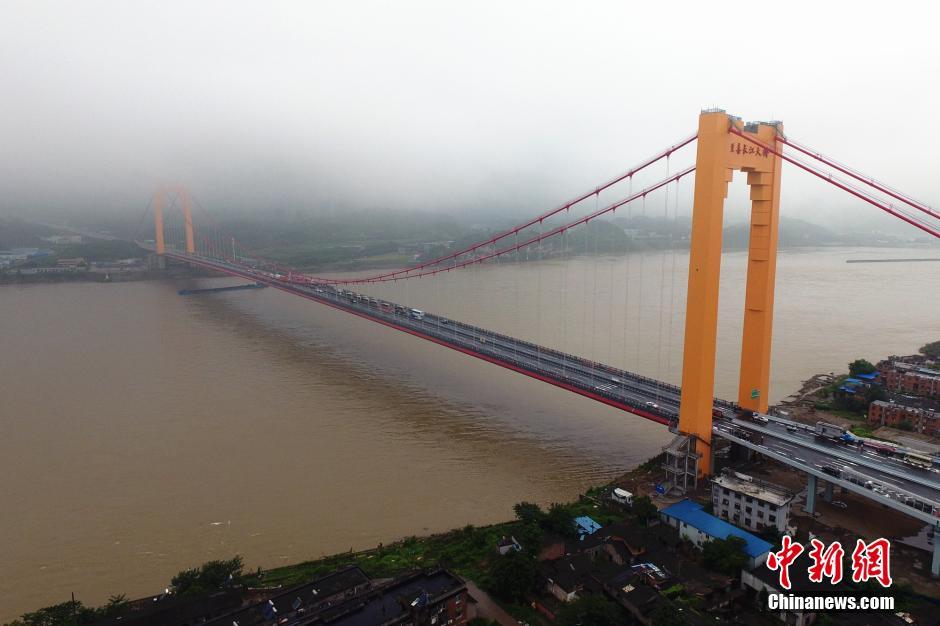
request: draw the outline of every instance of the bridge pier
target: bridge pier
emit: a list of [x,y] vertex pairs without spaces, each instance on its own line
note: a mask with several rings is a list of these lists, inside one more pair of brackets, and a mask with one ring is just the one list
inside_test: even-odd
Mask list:
[[810,474],[808,477],[807,492],[804,510],[812,516],[815,516],[815,502],[817,487],[817,476]]
[[940,542],[938,542],[938,535],[940,535],[940,528],[935,527],[935,532],[933,548],[933,554],[931,570],[931,575],[934,577],[940,577]]
[[825,482],[825,488],[823,496],[824,501],[831,503],[833,499],[833,495],[834,487],[833,483],[829,482]]

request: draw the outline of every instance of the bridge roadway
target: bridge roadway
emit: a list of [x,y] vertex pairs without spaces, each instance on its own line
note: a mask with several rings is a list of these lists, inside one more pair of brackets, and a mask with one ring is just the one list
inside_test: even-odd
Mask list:
[[[734,422],[721,422],[715,423],[715,434],[725,439],[783,463],[810,476],[808,488],[815,490],[819,479],[915,518],[940,530],[940,490],[935,480],[931,481],[932,472],[904,466],[896,474],[893,459],[882,457],[864,459],[865,464],[859,463],[868,453],[860,453],[849,460],[838,454],[850,449],[837,450],[839,444],[824,444],[819,440],[810,442],[804,435],[787,439],[779,433],[767,434],[760,440],[752,435],[760,427],[748,428],[749,437],[740,437],[745,429],[736,427]],[[940,542],[935,547],[933,575],[940,575]],[[841,470],[840,476],[834,476],[822,470],[827,466],[835,466]],[[815,507],[808,502],[814,501],[816,496],[807,494],[807,507]],[[912,480],[899,478],[905,471]],[[880,469],[877,465],[886,461],[885,467]]]
[[[657,422],[668,425],[678,419],[680,388],[674,385],[615,368],[431,313],[425,313],[423,319],[417,319],[410,315],[410,309],[402,305],[385,301],[391,310],[382,310],[377,301],[373,304],[368,296],[357,294],[362,300],[345,296],[332,286],[288,282],[264,271],[167,250],[166,256],[265,284],[386,325],[530,376]],[[716,398],[716,408],[732,414],[735,405]]]
[[[417,320],[407,307],[360,294],[346,295],[332,286],[292,282],[263,270],[168,250],[165,256],[265,284],[423,338],[660,423],[675,426],[679,412],[680,390],[677,386],[430,313]],[[908,466],[898,459],[877,454],[865,449],[817,438],[811,426],[769,415],[767,425],[737,418],[737,405],[715,398],[714,408],[722,417],[714,420],[714,434],[835,484],[850,485],[849,489],[932,523],[938,522],[930,511],[940,511],[940,472]],[[822,471],[822,467],[837,467],[861,478],[860,485],[840,480]],[[913,508],[911,499],[930,504],[927,512]]]

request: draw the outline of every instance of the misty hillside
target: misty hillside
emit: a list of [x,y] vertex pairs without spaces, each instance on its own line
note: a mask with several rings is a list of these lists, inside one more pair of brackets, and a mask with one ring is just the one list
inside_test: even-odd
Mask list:
[[[779,228],[779,247],[783,248],[792,247],[806,247],[839,244],[839,237],[829,229],[807,221],[795,218],[781,217]],[[739,223],[725,227],[723,237],[723,248],[734,250],[747,248],[748,244],[750,224],[746,223]]]

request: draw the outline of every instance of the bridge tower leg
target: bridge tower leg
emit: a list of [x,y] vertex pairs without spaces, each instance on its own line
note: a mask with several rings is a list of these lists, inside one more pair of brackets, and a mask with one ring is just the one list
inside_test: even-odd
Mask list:
[[192,216],[192,202],[187,190],[181,187],[179,191],[184,219],[185,238],[186,246],[186,253],[195,254],[194,234]]
[[727,140],[728,116],[723,113],[703,113],[699,121],[688,285],[679,427],[679,431],[696,436],[700,472],[711,475],[712,409],[713,404],[719,283],[723,221],[723,206],[732,172],[726,164],[723,152]]
[[699,121],[683,363],[679,431],[696,436],[700,473],[711,474],[712,416],[717,333],[718,302],[723,223],[723,205],[734,170],[746,171],[751,188],[752,208],[752,248],[749,258],[747,311],[754,311],[749,322],[746,318],[741,371],[749,373],[741,382],[748,390],[749,408],[751,395],[766,411],[766,391],[769,374],[770,341],[777,234],[777,212],[779,205],[780,159],[729,131],[731,127],[766,144],[774,145],[781,125],[760,123],[748,125],[720,110],[702,112]]
[[738,402],[740,406],[763,413],[767,412],[770,369],[775,278],[777,253],[782,159],[774,155],[768,155],[773,162],[773,172],[749,172],[747,177],[752,201],[742,346],[740,368]]
[[165,251],[164,217],[163,213],[165,198],[165,190],[159,189],[156,194],[154,200],[154,215],[155,237],[155,250],[158,255],[163,255]]

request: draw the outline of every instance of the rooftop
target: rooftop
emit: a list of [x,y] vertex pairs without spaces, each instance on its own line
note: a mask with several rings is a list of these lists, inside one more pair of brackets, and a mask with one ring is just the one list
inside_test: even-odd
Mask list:
[[752,479],[751,477],[742,478],[742,476],[727,472],[713,478],[712,482],[724,488],[753,497],[778,506],[784,506],[792,500],[795,495],[782,487],[774,484]]
[[602,528],[600,524],[588,516],[580,516],[573,519],[577,527],[579,534],[585,535],[591,535]]
[[752,559],[767,553],[772,549],[772,545],[756,536],[703,511],[703,505],[686,499],[660,511],[663,516],[675,518],[697,529],[713,538],[725,539],[732,535],[743,539],[745,543],[745,551]]
[[329,612],[323,616],[323,623],[348,626],[370,626],[375,624],[394,623],[393,620],[407,617],[413,609],[419,610],[425,606],[430,606],[465,589],[465,585],[461,580],[444,570],[421,572],[401,578],[359,600],[355,599],[337,607],[335,612]]
[[[264,623],[270,621],[266,613],[284,617],[290,615],[299,609],[309,610],[321,602],[338,594],[345,596],[358,588],[367,588],[371,579],[357,566],[349,566],[329,573],[315,580],[287,590],[262,601],[223,616],[210,623],[245,626]],[[266,607],[273,607],[273,613]]]
[[891,361],[890,365],[895,369],[900,371],[911,372],[933,377],[940,376],[940,372],[934,370],[923,366],[922,364],[916,363],[910,363],[899,361]]

